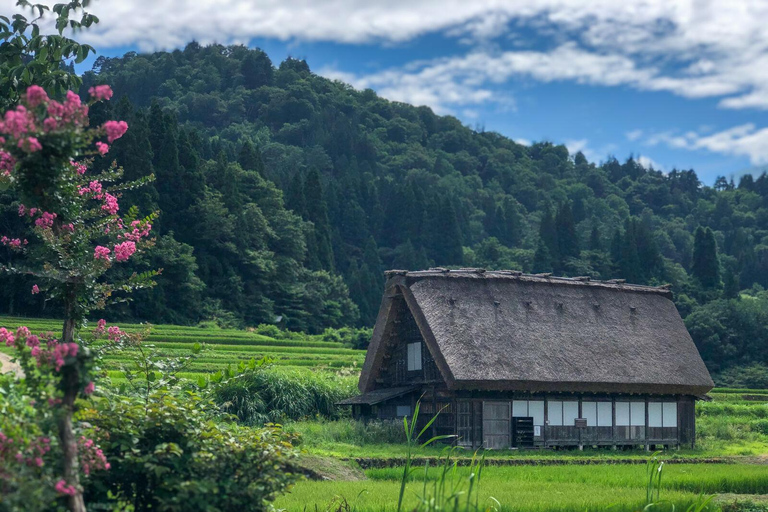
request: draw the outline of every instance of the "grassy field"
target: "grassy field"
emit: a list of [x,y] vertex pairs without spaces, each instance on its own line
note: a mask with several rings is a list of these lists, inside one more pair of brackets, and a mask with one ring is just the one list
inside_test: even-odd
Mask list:
[[[222,329],[208,326],[204,328],[169,325],[153,325],[150,334],[146,339],[146,343],[154,345],[163,355],[178,356],[189,354],[195,343],[204,344],[204,349],[183,376],[195,379],[200,373],[211,373],[253,358],[258,359],[268,356],[274,359],[274,365],[295,368],[327,369],[331,370],[348,369],[353,370],[361,366],[365,356],[364,351],[347,348],[339,342],[323,341],[321,336],[303,336],[298,339],[277,339],[241,330]],[[34,333],[51,331],[57,333],[61,331],[61,322],[56,320],[0,317],[0,326],[15,329],[19,325],[27,325]],[[120,380],[119,367],[130,360],[130,353],[108,355],[104,365],[113,380]],[[130,333],[144,329],[144,325],[119,323],[120,327]],[[10,354],[10,350],[2,346],[0,351]]]
[[[479,486],[480,503],[491,503],[490,498],[497,500],[502,511],[574,511],[597,510],[629,511],[642,509],[646,495],[645,465],[616,465],[592,466],[570,465],[555,466],[489,467],[484,468]],[[735,464],[676,464],[664,466],[661,496],[666,505],[658,510],[670,510],[673,503],[677,510],[684,510],[702,494],[728,493],[744,497],[768,493],[768,467],[757,465]],[[360,512],[395,511],[402,468],[370,469],[365,472],[367,480],[325,482],[311,481],[299,482],[291,493],[279,498],[275,506],[291,511],[306,511],[326,510],[327,505],[339,497],[344,497]],[[423,490],[424,470],[418,468],[414,480],[406,490],[406,505],[414,506]],[[429,479],[433,479],[437,471],[429,471]],[[459,474],[467,470],[459,468]]]
[[[684,510],[703,493],[718,493],[763,504],[723,510],[768,511],[768,390],[714,389],[711,402],[697,402],[697,447],[668,452],[663,457],[681,463],[665,465],[662,498],[666,501],[665,510]],[[529,511],[642,510],[645,494],[644,464],[621,464],[617,459],[644,460],[649,455],[642,451],[618,451],[586,449],[582,452],[574,450],[493,451],[488,454],[489,461],[480,488],[481,501],[498,500],[502,511]],[[364,352],[315,336],[270,337],[253,332],[206,327],[153,326],[146,343],[154,345],[159,352],[170,357],[189,354],[195,342],[205,346],[183,377],[194,378],[255,358],[270,356],[278,368],[308,376],[313,372],[324,371],[337,383],[351,389],[364,359]],[[331,481],[301,481],[291,493],[278,499],[277,507],[290,511],[338,511],[379,512],[395,509],[401,468],[392,467],[361,472],[358,468]],[[320,420],[292,422],[285,427],[302,435],[304,459],[336,461],[340,458],[377,459],[402,459],[406,453],[401,424],[370,423],[366,425],[345,419],[335,421]],[[60,331],[61,323],[55,320],[0,317],[0,326],[11,328],[26,324],[33,332]],[[107,355],[104,365],[114,383],[121,381],[120,366],[131,361],[129,352]],[[560,464],[555,466],[493,466],[496,461],[510,458]],[[414,505],[423,487],[423,469],[421,480],[410,483],[406,495],[406,505]],[[416,448],[414,456],[435,459],[442,455],[442,447]],[[729,464],[690,464],[685,460],[726,457]],[[142,330],[146,326],[120,323],[121,328],[130,332]],[[344,499],[355,508],[346,509],[339,503]],[[11,353],[3,345],[0,351]]]

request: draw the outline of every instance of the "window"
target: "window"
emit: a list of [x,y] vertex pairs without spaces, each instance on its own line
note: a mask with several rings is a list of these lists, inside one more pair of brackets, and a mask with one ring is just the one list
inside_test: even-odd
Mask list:
[[528,417],[528,402],[525,400],[513,400],[513,408],[512,417]]
[[630,406],[629,402],[615,402],[616,412],[616,426],[630,426]]
[[648,407],[648,427],[662,427],[662,402],[649,402]]
[[421,342],[417,342],[415,343],[409,343],[407,346],[407,367],[408,371],[417,371],[422,369],[422,355]]
[[539,401],[533,400],[528,402],[528,415],[533,418],[533,424],[536,426],[540,426],[544,425],[544,401],[542,400]]
[[550,426],[563,426],[563,418],[562,401],[548,401],[548,418]]
[[581,417],[587,420],[587,426],[590,427],[597,426],[597,402],[586,402],[582,402],[582,412]]
[[663,404],[663,408],[662,427],[677,427],[677,403],[673,402],[664,402]]
[[645,402],[630,402],[631,423],[629,424],[632,426],[645,426]]
[[602,427],[613,427],[613,419],[612,402],[597,402],[597,426]]
[[575,426],[575,421],[578,417],[578,401],[563,401],[563,426]]
[[396,408],[396,416],[399,417],[403,417],[410,416],[411,414],[411,407],[408,405],[398,405]]

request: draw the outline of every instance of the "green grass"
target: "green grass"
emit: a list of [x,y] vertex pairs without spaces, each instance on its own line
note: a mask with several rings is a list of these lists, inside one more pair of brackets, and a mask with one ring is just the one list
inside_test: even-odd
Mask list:
[[[569,465],[562,466],[486,467],[483,471],[480,486],[481,503],[491,497],[499,501],[502,511],[558,511],[611,510],[625,511],[642,509],[645,496],[645,465],[618,465],[591,466]],[[661,499],[676,503],[678,510],[685,510],[685,504],[693,503],[701,493],[768,494],[768,472],[764,466],[733,464],[726,465],[684,464],[668,465],[664,466]],[[299,482],[291,493],[278,499],[275,506],[292,511],[322,509],[336,496],[342,496],[357,504],[359,512],[376,512],[395,509],[402,468],[366,470],[367,481]],[[414,506],[416,493],[421,489],[424,472],[421,468],[406,492],[406,505]]]
[[[323,340],[318,336],[301,335],[291,339],[277,339],[248,331],[210,327],[189,327],[173,325],[154,325],[144,343],[154,345],[161,355],[177,357],[189,354],[195,342],[204,345],[204,349],[182,376],[195,379],[202,374],[209,374],[251,359],[259,359],[265,356],[273,357],[275,366],[287,368],[322,369],[333,371],[344,369],[353,370],[362,366],[365,355],[365,351],[350,349],[337,342]],[[52,319],[0,317],[0,326],[14,329],[19,325],[26,325],[34,332],[60,332],[61,321]],[[124,352],[107,355],[102,366],[115,383],[123,381],[119,368],[131,361],[131,354]],[[117,323],[126,332],[138,332],[145,329],[146,325]],[[11,350],[3,346],[0,351],[11,354]]]

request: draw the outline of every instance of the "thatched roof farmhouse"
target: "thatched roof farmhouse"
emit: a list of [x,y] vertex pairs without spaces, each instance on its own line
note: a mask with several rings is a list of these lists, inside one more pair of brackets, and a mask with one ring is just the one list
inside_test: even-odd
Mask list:
[[359,418],[393,418],[410,414],[419,397],[426,415],[442,409],[435,431],[457,435],[460,444],[493,448],[530,446],[595,445],[676,445],[693,443],[695,430],[694,401],[714,387],[710,376],[666,288],[632,285],[617,281],[592,281],[587,278],[563,278],[506,271],[432,269],[418,272],[388,271],[384,296],[359,383],[360,395],[345,401]]

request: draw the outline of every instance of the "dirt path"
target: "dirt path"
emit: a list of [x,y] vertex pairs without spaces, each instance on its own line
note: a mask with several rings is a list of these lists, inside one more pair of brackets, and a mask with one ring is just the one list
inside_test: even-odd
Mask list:
[[19,377],[23,375],[22,371],[18,364],[11,362],[11,357],[3,353],[0,353],[0,374],[9,373],[14,373]]

